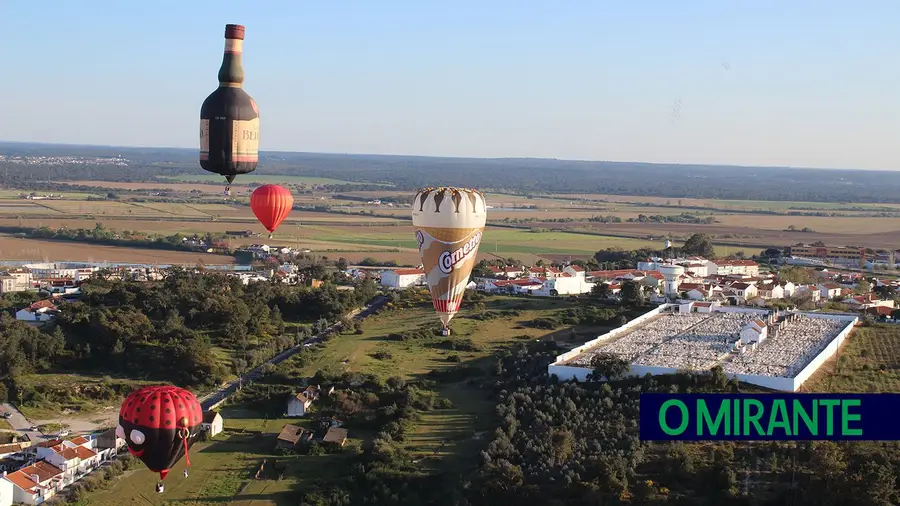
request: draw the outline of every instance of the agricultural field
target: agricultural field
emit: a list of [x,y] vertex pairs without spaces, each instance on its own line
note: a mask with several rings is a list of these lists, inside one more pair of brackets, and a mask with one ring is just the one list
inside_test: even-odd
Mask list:
[[803,387],[803,391],[816,392],[854,392],[893,393],[900,392],[900,331],[900,325],[890,324],[874,324],[870,326],[857,327],[842,346],[838,354],[823,365]]
[[42,240],[0,236],[0,259],[6,260],[39,261],[117,262],[166,265],[171,264],[195,265],[200,262],[209,265],[234,263],[234,257],[228,256],[196,252],[186,252],[157,249],[133,248],[91,244],[87,245],[74,242]]
[[[264,184],[295,184],[318,185],[329,185],[352,184],[354,182],[328,178],[297,176],[283,176],[254,174],[252,173],[238,176],[232,186],[240,186],[253,183]],[[198,182],[221,183],[224,188],[224,177],[212,174],[190,174],[188,175],[173,176],[167,179],[180,182]]]

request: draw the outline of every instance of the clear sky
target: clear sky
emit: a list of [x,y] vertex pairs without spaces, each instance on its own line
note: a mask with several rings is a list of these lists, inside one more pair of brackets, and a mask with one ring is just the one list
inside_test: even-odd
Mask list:
[[893,0],[622,1],[426,0],[335,1],[247,0],[64,1],[0,1],[3,46],[0,50],[0,140],[120,145],[193,147],[198,144],[199,107],[217,85],[225,23],[245,24],[245,88],[260,106],[262,150],[498,157],[538,157],[601,160],[778,165],[848,168],[900,169],[900,68],[894,56],[900,44],[900,2]]

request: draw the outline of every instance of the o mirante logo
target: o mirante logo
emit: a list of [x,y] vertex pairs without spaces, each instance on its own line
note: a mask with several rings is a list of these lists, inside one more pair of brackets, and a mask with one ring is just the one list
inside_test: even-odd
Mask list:
[[655,394],[640,394],[640,439],[648,440],[900,440],[900,427],[896,422],[900,409],[900,394],[801,394],[783,393],[761,394]]

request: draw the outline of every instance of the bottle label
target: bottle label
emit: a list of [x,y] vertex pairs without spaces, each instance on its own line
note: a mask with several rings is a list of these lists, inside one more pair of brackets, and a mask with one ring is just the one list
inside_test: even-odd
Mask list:
[[232,160],[236,162],[258,162],[259,133],[259,117],[246,121],[233,121],[232,154]]
[[200,124],[200,160],[209,160],[209,119],[201,119]]

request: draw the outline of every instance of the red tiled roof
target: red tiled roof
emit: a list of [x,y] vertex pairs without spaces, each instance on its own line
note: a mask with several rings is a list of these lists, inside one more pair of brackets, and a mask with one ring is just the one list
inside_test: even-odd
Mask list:
[[866,308],[865,312],[869,314],[873,314],[881,316],[889,316],[893,313],[894,309],[886,306],[876,306],[872,307]]
[[423,269],[397,269],[392,271],[399,276],[408,275],[419,275],[425,273]]
[[30,476],[24,472],[27,468],[7,474],[6,478],[19,488],[26,491],[30,491],[38,485],[38,484],[31,480]]
[[570,265],[569,268],[576,272],[581,272],[585,271],[585,269],[577,265]]
[[79,446],[74,450],[78,458],[83,459],[88,459],[93,457],[97,455],[97,452],[83,446]]
[[77,445],[82,445],[88,443],[90,441],[82,436],[78,436],[76,437],[69,440],[69,441]]

